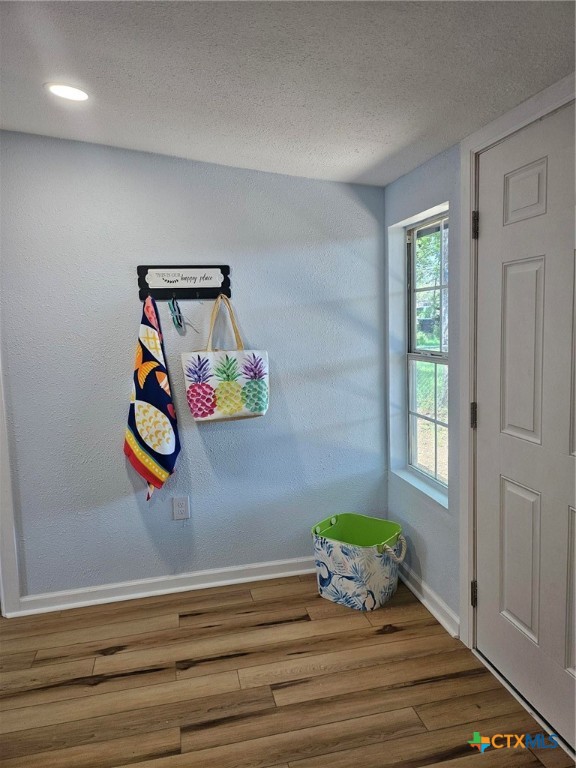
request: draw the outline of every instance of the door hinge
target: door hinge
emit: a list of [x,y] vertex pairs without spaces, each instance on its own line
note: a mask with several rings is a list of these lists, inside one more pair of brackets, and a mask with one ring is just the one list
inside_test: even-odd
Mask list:
[[478,410],[477,406],[477,402],[472,402],[470,405],[470,425],[472,429],[477,429],[477,414]]
[[479,211],[475,209],[472,213],[472,239],[477,240],[479,237]]
[[472,607],[477,607],[478,595],[477,581],[475,580],[471,582],[471,603]]

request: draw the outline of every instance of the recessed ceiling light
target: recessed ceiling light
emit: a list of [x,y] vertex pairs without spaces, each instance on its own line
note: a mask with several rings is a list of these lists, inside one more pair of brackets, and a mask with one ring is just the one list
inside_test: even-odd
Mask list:
[[44,87],[53,94],[62,98],[75,101],[84,101],[89,98],[87,93],[77,88],[63,84],[55,83],[46,83]]

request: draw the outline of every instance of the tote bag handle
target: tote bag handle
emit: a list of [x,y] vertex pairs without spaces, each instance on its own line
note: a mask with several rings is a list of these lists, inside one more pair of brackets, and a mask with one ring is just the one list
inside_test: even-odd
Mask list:
[[227,296],[220,294],[215,301],[210,321],[210,327],[206,350],[210,352],[214,351],[212,346],[213,340],[213,332],[217,317],[222,303],[227,307],[235,338],[237,350],[243,351],[244,347],[242,339],[231,304]]

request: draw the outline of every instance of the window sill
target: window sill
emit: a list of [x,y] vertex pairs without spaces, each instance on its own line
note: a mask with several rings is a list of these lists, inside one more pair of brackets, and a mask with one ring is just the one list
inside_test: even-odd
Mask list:
[[448,490],[441,487],[433,481],[427,481],[425,477],[414,471],[407,468],[405,469],[392,469],[391,472],[398,477],[412,486],[417,490],[434,501],[445,509],[449,509],[448,498]]

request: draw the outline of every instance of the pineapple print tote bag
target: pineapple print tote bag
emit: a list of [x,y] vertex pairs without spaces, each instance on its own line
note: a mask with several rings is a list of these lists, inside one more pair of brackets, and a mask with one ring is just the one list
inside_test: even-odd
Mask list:
[[[186,385],[187,400],[192,414],[196,421],[209,421],[255,417],[264,415],[268,409],[269,395],[268,364],[267,352],[261,351],[245,350],[230,301],[226,296],[220,295],[216,300],[213,308],[207,345],[205,350],[181,355]],[[228,311],[235,337],[236,349],[231,351],[213,350],[214,326],[222,303]]]

